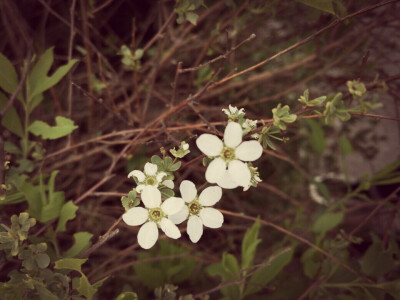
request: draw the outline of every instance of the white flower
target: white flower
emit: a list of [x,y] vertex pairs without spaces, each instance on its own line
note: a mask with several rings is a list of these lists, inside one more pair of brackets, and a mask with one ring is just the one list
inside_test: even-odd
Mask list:
[[231,105],[229,105],[229,109],[222,109],[222,110],[228,117],[230,119],[234,120],[239,118],[239,116],[244,116],[244,109],[242,108],[239,110],[238,108]]
[[262,181],[259,176],[258,168],[256,167],[254,167],[250,164],[248,164],[248,167],[251,173],[251,177],[250,184],[248,187],[244,187],[244,189],[242,190],[247,191],[251,186],[256,187],[257,187],[258,183],[262,182]]
[[187,225],[187,232],[192,242],[197,243],[203,233],[203,225],[210,228],[219,228],[222,226],[224,219],[222,213],[215,209],[210,207],[219,201],[222,196],[222,189],[217,186],[212,186],[203,190],[198,197],[196,188],[193,182],[187,180],[183,180],[180,186],[181,195],[186,205],[176,214],[168,216],[169,218],[174,224],[179,224],[186,220],[189,217]]
[[246,119],[244,123],[242,124],[242,128],[244,129],[248,129],[252,130],[256,128],[257,126],[257,120]]
[[177,226],[172,221],[168,219],[168,216],[175,214],[181,210],[184,205],[183,199],[175,197],[168,198],[162,204],[161,199],[161,193],[155,186],[148,186],[143,192],[141,197],[145,207],[135,207],[128,210],[122,217],[126,224],[133,226],[142,225],[138,233],[137,239],[140,246],[145,249],[150,249],[156,242],[158,238],[158,227],[169,237],[175,239],[179,238],[181,234]]
[[236,188],[237,186],[248,187],[251,182],[251,173],[247,164],[242,161],[256,161],[262,154],[263,149],[258,141],[246,141],[242,142],[242,128],[237,122],[230,122],[225,129],[223,143],[216,135],[206,134],[202,134],[196,141],[198,148],[205,154],[210,157],[214,157],[207,168],[205,176],[207,181],[211,183],[217,183],[220,187],[228,189]]
[[169,188],[172,189],[174,188],[174,184],[172,180],[168,180],[162,181],[162,179],[168,175],[164,172],[158,172],[158,168],[157,165],[150,163],[146,163],[144,167],[144,172],[137,170],[132,171],[128,174],[128,178],[132,177],[136,177],[139,183],[135,190],[139,193],[142,193],[145,188],[152,186],[158,187],[160,183]]

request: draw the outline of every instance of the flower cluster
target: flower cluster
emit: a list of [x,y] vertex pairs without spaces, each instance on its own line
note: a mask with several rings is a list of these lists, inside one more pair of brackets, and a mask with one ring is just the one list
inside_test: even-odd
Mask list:
[[[136,198],[136,192],[140,194],[144,207],[133,207],[125,205],[126,211],[122,218],[129,226],[137,226],[142,225],[137,236],[139,245],[145,249],[151,248],[157,241],[160,229],[169,237],[175,239],[180,238],[181,234],[177,226],[187,220],[187,232],[191,241],[196,244],[203,234],[203,227],[214,228],[221,228],[224,218],[221,212],[213,207],[222,197],[222,189],[233,189],[240,186],[245,190],[257,185],[261,180],[257,168],[250,163],[261,157],[263,149],[259,141],[251,140],[245,142],[242,138],[257,127],[257,121],[244,118],[244,109],[239,109],[230,105],[228,109],[222,109],[228,117],[228,124],[225,129],[223,139],[211,134],[205,133],[198,137],[196,144],[200,150],[207,156],[210,162],[205,173],[205,180],[214,185],[207,187],[199,193],[194,183],[188,180],[183,180],[179,188],[181,197],[175,197],[173,191],[174,185],[172,172],[177,170],[180,166],[180,162],[175,163],[176,159],[181,158],[189,153],[189,146],[186,142],[182,142],[178,150],[171,149],[170,153],[175,157],[174,161],[163,152],[164,160],[158,157],[152,157],[152,163],[146,163],[144,171],[136,170],[129,173],[128,177],[132,177],[137,184],[134,193],[129,193],[131,198]],[[124,201],[138,205],[138,200],[125,197]],[[169,193],[165,194],[165,189],[170,189]],[[165,200],[161,201],[163,195]]]

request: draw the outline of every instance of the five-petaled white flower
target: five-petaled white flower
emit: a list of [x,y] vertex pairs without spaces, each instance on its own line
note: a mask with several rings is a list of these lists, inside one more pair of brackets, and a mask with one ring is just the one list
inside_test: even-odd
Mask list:
[[175,214],[181,210],[184,205],[184,202],[182,198],[173,197],[166,199],[162,204],[161,199],[161,193],[155,186],[150,186],[144,189],[141,197],[145,207],[136,207],[132,208],[123,214],[122,218],[128,225],[133,226],[142,225],[138,233],[137,239],[140,246],[145,249],[149,249],[156,243],[159,234],[158,229],[159,228],[169,237],[175,239],[179,238],[181,234],[177,226],[172,221],[168,219],[168,216]]
[[151,186],[158,187],[160,183],[169,188],[172,189],[174,188],[174,184],[172,180],[166,180],[162,181],[165,176],[168,175],[164,172],[158,172],[158,168],[157,165],[150,163],[146,163],[144,167],[144,172],[137,170],[132,171],[128,174],[128,178],[132,177],[136,177],[139,183],[135,190],[140,193],[147,187]]
[[196,141],[198,148],[205,154],[210,157],[214,157],[207,168],[205,175],[206,179],[209,183],[217,183],[221,188],[232,189],[240,186],[247,188],[251,183],[251,173],[248,166],[243,161],[247,162],[254,161],[261,157],[263,149],[258,141],[246,141],[242,142],[242,128],[237,122],[229,122],[225,129],[223,143],[217,136],[210,134],[202,134]]
[[208,187],[201,192],[199,196],[197,196],[197,191],[193,182],[187,180],[181,181],[180,188],[181,196],[185,202],[186,205],[176,214],[169,216],[169,219],[176,224],[180,224],[189,217],[187,225],[187,232],[192,242],[197,243],[203,233],[203,225],[210,228],[220,228],[224,220],[222,213],[215,209],[210,207],[219,201],[222,195],[222,189],[217,186]]

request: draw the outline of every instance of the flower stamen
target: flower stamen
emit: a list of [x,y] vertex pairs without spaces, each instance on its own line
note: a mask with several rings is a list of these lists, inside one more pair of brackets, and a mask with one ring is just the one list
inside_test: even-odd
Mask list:
[[164,216],[164,214],[160,208],[149,209],[149,217],[150,221],[152,221],[158,223]]
[[227,163],[235,159],[235,153],[234,149],[228,147],[224,147],[222,150],[221,155],[220,155]]
[[188,204],[189,211],[190,215],[197,215],[201,209],[202,207],[198,201],[197,196],[193,201]]

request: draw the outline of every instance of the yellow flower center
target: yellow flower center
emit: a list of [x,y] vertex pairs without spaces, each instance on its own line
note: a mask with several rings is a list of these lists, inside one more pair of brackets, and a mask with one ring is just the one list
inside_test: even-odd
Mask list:
[[197,199],[197,196],[193,201],[188,204],[189,213],[192,215],[197,215],[201,209],[202,207],[199,203]]
[[149,176],[147,177],[146,177],[145,181],[145,185],[153,185],[153,186],[157,185],[158,182],[155,176]]
[[149,219],[154,222],[158,223],[164,216],[163,212],[162,212],[161,208],[154,208],[149,210]]
[[221,158],[223,158],[226,162],[230,162],[231,160],[235,159],[235,153],[234,149],[228,147],[224,147],[222,150],[221,155],[220,153]]

